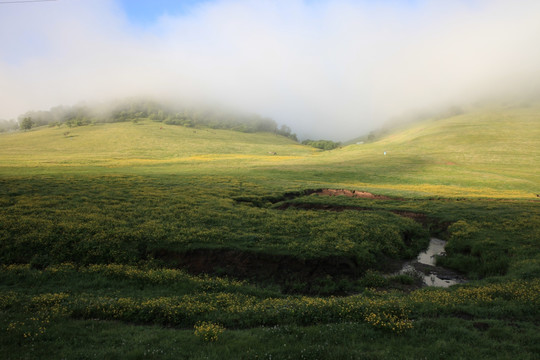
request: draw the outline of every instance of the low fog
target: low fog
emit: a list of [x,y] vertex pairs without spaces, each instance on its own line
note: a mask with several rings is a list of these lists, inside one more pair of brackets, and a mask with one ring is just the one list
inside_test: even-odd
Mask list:
[[208,1],[193,5],[180,15],[164,15],[150,25],[144,26],[130,22],[120,4],[112,0],[60,0],[40,3],[0,4],[0,119],[12,119],[29,110],[46,110],[54,106],[138,96],[148,96],[169,101],[211,102],[270,117],[280,124],[288,124],[300,137],[346,140],[380,127],[387,119],[412,110],[466,104],[480,99],[529,96],[540,90],[540,0],[372,1],[279,0],[273,1],[252,0]]

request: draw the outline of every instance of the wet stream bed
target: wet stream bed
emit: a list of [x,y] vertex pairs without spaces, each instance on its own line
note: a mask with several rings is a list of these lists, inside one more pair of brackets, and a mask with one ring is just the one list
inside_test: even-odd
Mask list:
[[466,279],[461,275],[453,271],[436,265],[436,256],[444,255],[446,242],[443,240],[431,237],[428,249],[420,253],[416,259],[405,263],[401,269],[397,274],[407,274],[417,277],[421,277],[425,286],[448,287],[452,285],[458,284],[466,282]]

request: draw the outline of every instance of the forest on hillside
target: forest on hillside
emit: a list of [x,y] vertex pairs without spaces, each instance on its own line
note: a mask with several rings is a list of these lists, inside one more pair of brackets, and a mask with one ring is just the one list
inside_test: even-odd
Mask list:
[[214,129],[226,129],[248,133],[261,132],[272,132],[292,139],[297,141],[296,134],[291,132],[291,128],[286,125],[279,125],[272,119],[255,114],[248,114],[215,106],[195,106],[171,105],[149,100],[131,99],[116,103],[98,106],[92,106],[84,104],[69,106],[56,106],[49,110],[29,111],[19,116],[18,123],[13,120],[0,122],[2,131],[14,130],[20,128],[24,130],[40,126],[59,126],[64,125],[68,127],[82,126],[99,123],[125,122],[129,121],[136,122],[142,119],[149,119],[171,125],[176,125],[190,127],[206,127]]

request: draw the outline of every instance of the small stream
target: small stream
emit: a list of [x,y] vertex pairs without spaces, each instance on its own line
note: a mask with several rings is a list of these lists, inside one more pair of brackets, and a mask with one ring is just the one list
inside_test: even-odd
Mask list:
[[435,255],[441,255],[444,253],[446,242],[440,239],[435,238],[431,238],[429,244],[428,249],[423,252],[419,254],[416,261],[422,264],[430,265],[435,266]]
[[410,262],[404,264],[403,268],[397,273],[402,274],[411,274],[417,276],[421,276],[425,285],[427,286],[446,287],[457,284],[467,282],[464,278],[452,271],[435,265],[436,255],[444,255],[446,242],[443,240],[431,237],[428,249],[420,253],[416,259]]

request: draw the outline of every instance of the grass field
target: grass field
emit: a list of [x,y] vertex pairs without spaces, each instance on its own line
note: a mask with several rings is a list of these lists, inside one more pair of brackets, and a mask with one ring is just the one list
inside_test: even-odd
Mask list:
[[[500,358],[533,359],[539,355],[540,263],[540,171],[540,110],[534,108],[479,111],[445,119],[424,121],[392,133],[378,141],[322,152],[270,133],[246,134],[232,131],[182,127],[149,121],[46,128],[0,135],[0,352],[3,359],[110,358],[289,358],[293,359]],[[413,258],[426,246],[431,234],[448,240],[447,253],[438,263],[467,275],[471,282],[449,288],[418,288],[413,276],[382,276],[391,265]],[[367,191],[381,197],[320,196],[308,190],[325,188]]]

